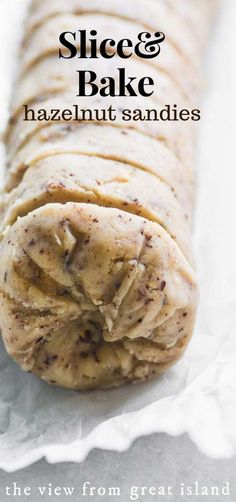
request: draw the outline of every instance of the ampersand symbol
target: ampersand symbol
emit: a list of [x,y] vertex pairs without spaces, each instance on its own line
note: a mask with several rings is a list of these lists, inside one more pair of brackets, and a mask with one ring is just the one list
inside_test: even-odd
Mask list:
[[160,45],[165,39],[165,34],[161,32],[157,32],[153,35],[157,38],[150,40],[152,36],[149,32],[143,32],[138,35],[138,39],[140,40],[140,43],[138,43],[135,49],[135,52],[137,56],[142,58],[149,59],[153,58],[159,55],[160,51],[161,50]]

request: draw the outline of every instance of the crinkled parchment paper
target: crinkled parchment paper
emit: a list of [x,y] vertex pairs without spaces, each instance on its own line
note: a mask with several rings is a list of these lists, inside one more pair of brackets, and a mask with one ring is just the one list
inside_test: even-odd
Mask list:
[[[198,203],[194,241],[201,287],[201,299],[197,325],[194,337],[184,359],[159,380],[112,391],[80,394],[48,386],[31,375],[25,374],[8,358],[2,345],[0,347],[0,468],[10,471],[25,467],[45,455],[49,462],[70,461],[82,461],[91,449],[96,447],[121,451],[127,449],[136,437],[160,431],[175,435],[187,432],[200,449],[210,456],[226,458],[236,453],[236,240],[235,236],[236,198],[236,91],[235,42],[236,5],[234,0],[224,0],[223,7],[214,33],[206,67],[206,90],[202,110],[198,159],[199,179]],[[0,4],[0,31],[1,63],[0,94],[1,128],[4,127],[10,90],[9,82],[12,76],[22,17],[27,0],[2,0]],[[3,171],[3,156],[0,164]]]

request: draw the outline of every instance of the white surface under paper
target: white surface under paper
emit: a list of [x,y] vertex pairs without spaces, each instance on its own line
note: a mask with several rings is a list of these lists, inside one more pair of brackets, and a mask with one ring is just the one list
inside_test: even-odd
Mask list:
[[[130,386],[112,391],[81,394],[51,387],[31,375],[25,374],[9,359],[2,344],[0,348],[0,467],[9,471],[25,467],[45,455],[49,462],[68,461],[82,461],[91,449],[96,447],[121,451],[127,449],[134,439],[140,436],[160,431],[175,435],[187,432],[200,449],[210,456],[224,458],[236,454],[236,240],[235,236],[236,200],[236,67],[235,46],[236,0],[224,0],[217,25],[212,35],[212,42],[206,65],[206,87],[202,111],[198,160],[199,180],[198,201],[194,239],[198,270],[201,286],[201,299],[195,335],[184,359],[157,381]],[[0,45],[1,49],[0,72],[0,107],[1,119],[0,126],[3,131],[7,116],[7,107],[11,90],[10,84],[14,71],[21,24],[27,0],[0,0]],[[3,149],[0,169],[4,170]]]

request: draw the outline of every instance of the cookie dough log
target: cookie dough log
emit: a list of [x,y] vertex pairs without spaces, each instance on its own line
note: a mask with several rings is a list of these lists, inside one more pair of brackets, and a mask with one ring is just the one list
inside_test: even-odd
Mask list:
[[[101,109],[113,104],[115,108],[157,108],[178,99],[194,107],[196,93],[200,84],[196,61],[200,60],[201,48],[193,29],[191,37],[188,22],[169,1],[149,2],[150,10],[146,8],[146,0],[139,0],[133,4],[133,0],[112,2],[83,1],[57,2],[44,1],[33,3],[23,48],[21,69],[12,107],[12,114],[7,133],[8,172],[1,210],[0,273],[0,326],[7,351],[24,370],[34,373],[50,383],[80,390],[111,387],[131,381],[138,381],[161,373],[181,357],[192,334],[197,302],[197,288],[191,249],[191,221],[193,210],[194,179],[193,164],[193,131],[189,124],[133,121],[125,125],[118,115],[118,122],[77,123],[23,122],[20,109],[24,100],[29,100],[33,109],[69,108],[75,101],[71,93],[71,84],[65,69],[62,73],[63,82],[51,62],[58,48],[58,31],[83,23],[97,22],[103,35],[111,30],[126,38],[128,33],[134,37],[160,15],[160,26],[179,26],[182,30],[173,30],[173,35],[168,34],[165,53],[156,64],[150,65],[150,72],[160,72],[160,95],[148,99],[132,98],[127,106],[127,99],[104,100],[98,98],[78,100],[80,107]],[[201,0],[198,14],[204,27],[208,16]],[[40,83],[39,74],[50,66],[50,80]],[[140,74],[146,70],[145,63],[134,59],[133,66]],[[194,26],[197,18],[196,9],[187,8]]]

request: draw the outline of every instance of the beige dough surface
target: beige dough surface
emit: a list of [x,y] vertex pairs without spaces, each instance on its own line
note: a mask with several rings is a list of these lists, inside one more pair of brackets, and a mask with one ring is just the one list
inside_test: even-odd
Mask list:
[[13,157],[9,156],[9,168],[7,172],[6,192],[17,186],[27,168],[40,159],[63,153],[78,153],[120,161],[151,173],[166,183],[184,208],[190,212],[193,205],[195,187],[193,171],[182,164],[174,153],[163,143],[131,129],[113,127],[109,125],[83,124],[53,124],[37,132]]
[[162,225],[177,242],[185,255],[191,260],[190,232],[189,228],[190,210],[186,213],[178,202],[170,188],[156,177],[144,171],[120,162],[87,156],[68,154],[70,155],[56,155],[40,161],[35,165],[28,169],[21,182],[18,186],[3,198],[3,207],[2,228],[15,222],[18,216],[23,216],[36,208],[51,202],[69,202],[67,201],[94,203],[94,204],[117,208],[145,217]]
[[191,334],[195,315],[196,287],[195,275],[174,241],[162,227],[143,218],[125,213],[116,209],[100,207],[87,204],[48,204],[20,219],[6,231],[1,246],[0,282],[1,298],[1,326],[8,352],[25,370],[35,373],[48,382],[82,390],[98,387],[109,387],[159,374],[180,357]]

